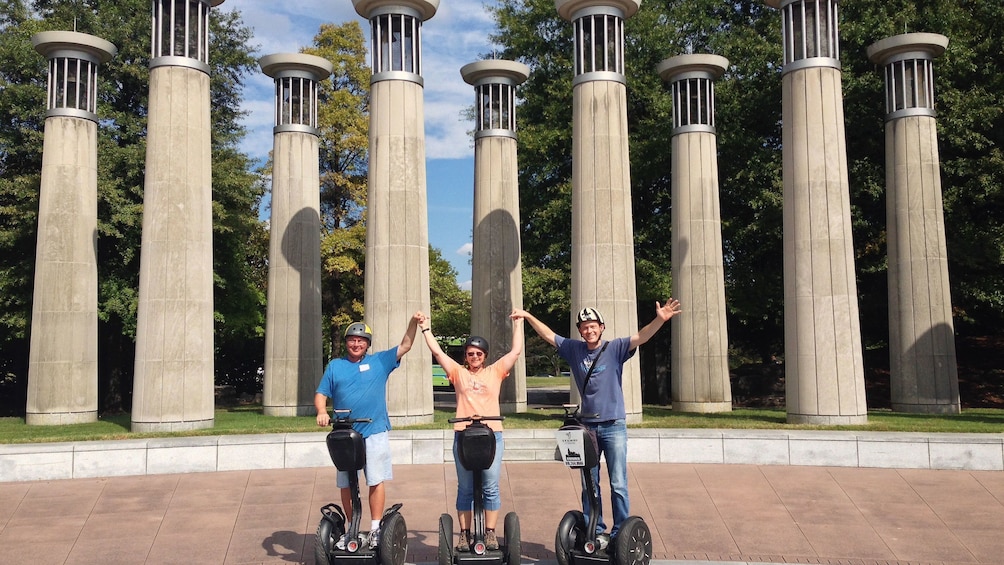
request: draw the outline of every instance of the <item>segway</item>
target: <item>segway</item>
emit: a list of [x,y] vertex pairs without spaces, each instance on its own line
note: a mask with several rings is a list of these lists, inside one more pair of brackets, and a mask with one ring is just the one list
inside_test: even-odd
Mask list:
[[639,516],[630,516],[622,523],[616,536],[605,549],[601,549],[597,529],[599,514],[597,489],[591,470],[599,466],[599,455],[594,436],[588,433],[582,419],[590,416],[578,413],[578,405],[564,405],[563,424],[556,433],[557,445],[561,460],[569,467],[580,469],[592,511],[587,519],[581,511],[575,510],[568,511],[559,522],[555,539],[555,552],[558,565],[594,565],[603,564],[626,565],[649,565],[652,553],[652,537],[647,525]]
[[494,432],[482,421],[487,420],[504,420],[504,416],[475,416],[449,419],[449,423],[471,422],[461,433],[458,442],[458,457],[463,467],[473,472],[474,484],[474,502],[472,516],[472,540],[469,551],[457,551],[453,546],[453,520],[450,514],[442,513],[439,523],[438,565],[519,565],[521,552],[520,531],[518,515],[514,512],[507,513],[504,518],[503,539],[499,540],[499,550],[489,550],[485,542],[485,519],[484,498],[482,489],[483,471],[490,467],[495,457],[496,447]]
[[[319,565],[403,565],[407,554],[407,529],[404,518],[399,512],[402,504],[396,504],[387,509],[380,520],[381,535],[377,549],[369,549],[366,534],[359,531],[362,508],[359,492],[359,471],[365,467],[365,443],[361,434],[352,428],[353,423],[371,422],[371,419],[355,419],[348,417],[350,410],[335,410],[331,421],[332,431],[327,435],[326,442],[330,458],[338,470],[348,473],[351,496],[351,519],[346,532],[346,516],[341,507],[333,502],[321,508],[322,517],[317,528],[315,543],[315,562]],[[344,548],[337,547],[338,542],[345,533],[350,534]]]

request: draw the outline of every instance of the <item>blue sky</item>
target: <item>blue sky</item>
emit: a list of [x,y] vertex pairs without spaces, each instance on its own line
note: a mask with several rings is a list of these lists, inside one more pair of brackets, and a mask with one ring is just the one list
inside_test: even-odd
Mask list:
[[[422,34],[428,201],[430,245],[439,249],[458,272],[458,285],[470,289],[471,272],[470,255],[473,215],[473,143],[470,133],[473,124],[463,117],[464,111],[474,103],[474,88],[464,82],[459,71],[463,65],[482,59],[492,49],[488,37],[495,27],[482,0],[441,0],[436,15],[423,24]],[[309,44],[322,23],[341,23],[353,20],[360,22],[368,37],[369,23],[356,14],[351,0],[311,0],[292,2],[279,2],[260,0],[229,0],[214,10],[239,9],[245,23],[254,30],[253,44],[259,46],[257,56],[298,51]],[[267,75],[259,73],[248,80],[243,107],[250,113],[245,123],[249,130],[243,149],[252,157],[264,159],[272,148],[273,82]]]

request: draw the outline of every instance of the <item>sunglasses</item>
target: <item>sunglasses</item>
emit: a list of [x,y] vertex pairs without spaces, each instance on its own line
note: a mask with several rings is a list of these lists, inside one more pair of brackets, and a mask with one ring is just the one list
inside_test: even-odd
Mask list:
[[484,356],[484,353],[480,351],[469,351],[471,352],[466,352],[466,356],[469,357],[480,357]]

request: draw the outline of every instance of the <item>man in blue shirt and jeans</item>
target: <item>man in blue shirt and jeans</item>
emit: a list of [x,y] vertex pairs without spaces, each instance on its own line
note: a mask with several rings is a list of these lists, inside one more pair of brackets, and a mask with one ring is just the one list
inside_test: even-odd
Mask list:
[[[570,366],[572,376],[581,398],[580,413],[598,416],[584,419],[583,423],[596,432],[599,453],[606,459],[612,496],[613,524],[608,538],[602,514],[599,467],[591,469],[596,490],[598,511],[597,531],[600,548],[605,550],[611,538],[615,538],[623,521],[629,517],[629,502],[627,472],[627,439],[626,416],[622,385],[623,364],[634,355],[637,347],[649,341],[668,320],[681,311],[679,301],[671,298],[664,306],[656,302],[655,319],[631,336],[605,341],[601,338],[606,326],[599,312],[589,306],[577,312],[576,325],[582,340],[569,339],[558,335],[546,325],[524,310],[513,311],[512,318],[525,318],[541,338],[557,348],[559,354]],[[591,512],[588,494],[583,480],[582,502],[584,514],[588,517]],[[595,364],[587,383],[586,376]]]

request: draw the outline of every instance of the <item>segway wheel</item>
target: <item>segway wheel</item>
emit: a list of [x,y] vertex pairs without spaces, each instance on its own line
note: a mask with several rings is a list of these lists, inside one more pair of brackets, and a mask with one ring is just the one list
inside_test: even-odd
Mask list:
[[556,532],[555,541],[555,552],[558,565],[569,565],[571,552],[580,544],[579,541],[584,534],[585,527],[585,519],[583,513],[579,511],[572,510],[567,512],[560,521]]
[[407,555],[407,526],[402,515],[395,512],[385,517],[381,527],[381,535],[378,547],[379,562],[383,565],[403,565]]
[[616,562],[617,565],[649,565],[652,553],[652,536],[646,523],[640,517],[632,516],[623,522],[614,541]]
[[315,563],[318,565],[328,565],[330,562],[331,551],[337,541],[343,533],[334,528],[331,521],[322,518],[319,523],[315,537]]
[[451,565],[453,561],[453,548],[452,543],[453,537],[453,523],[452,516],[444,513],[440,516],[439,526],[438,565]]
[[518,516],[515,512],[508,512],[504,519],[504,561],[509,565],[519,565],[521,562],[521,549],[520,526]]

